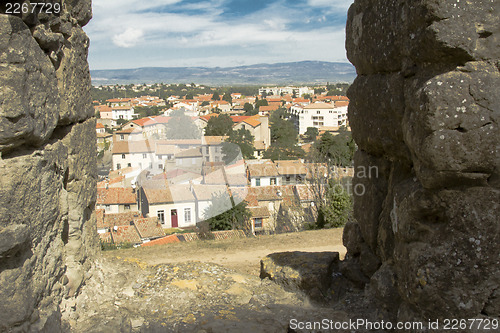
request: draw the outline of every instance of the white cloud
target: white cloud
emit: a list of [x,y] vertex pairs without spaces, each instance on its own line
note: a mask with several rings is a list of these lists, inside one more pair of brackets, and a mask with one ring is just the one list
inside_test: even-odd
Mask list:
[[347,10],[349,7],[353,2],[353,0],[307,0],[308,6],[319,7],[337,9],[343,9]]
[[113,38],[113,43],[117,46],[125,48],[130,48],[135,46],[141,41],[144,34],[144,33],[141,29],[131,28],[127,28],[123,33],[114,35]]
[[[321,13],[308,15],[298,9],[287,6],[280,0],[270,4],[261,10],[245,16],[233,17],[223,15],[225,0],[209,0],[186,4],[179,0],[151,0],[147,1],[127,0],[93,0],[94,17],[85,29],[91,39],[90,58],[91,69],[104,68],[126,68],[148,66],[176,66],[185,64],[211,66],[237,65],[235,63],[280,62],[306,60],[345,61],[343,26],[327,26],[323,23],[316,27],[310,25],[307,29],[301,29],[305,21],[310,23],[327,20],[326,12],[345,13],[352,0],[304,0],[315,12],[317,7],[322,7]],[[155,9],[163,7],[162,13]],[[129,48],[125,54],[122,48]],[[173,13],[169,8],[177,9]]]

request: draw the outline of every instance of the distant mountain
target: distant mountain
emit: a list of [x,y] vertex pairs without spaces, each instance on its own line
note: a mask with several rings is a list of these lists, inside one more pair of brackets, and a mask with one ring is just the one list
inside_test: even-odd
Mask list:
[[260,64],[245,66],[223,68],[219,67],[212,68],[206,67],[149,67],[133,69],[101,70],[91,70],[92,84],[96,85],[105,84],[155,83],[193,83],[211,85],[252,85],[277,84],[281,85],[292,84],[310,84],[332,82],[352,82],[356,75],[355,68],[348,63],[313,61],[270,64]]

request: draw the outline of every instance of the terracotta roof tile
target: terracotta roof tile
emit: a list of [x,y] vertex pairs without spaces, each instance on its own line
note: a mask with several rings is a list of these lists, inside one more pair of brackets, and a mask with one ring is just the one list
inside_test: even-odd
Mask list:
[[248,207],[249,210],[251,214],[252,218],[258,218],[269,217],[270,215],[268,208],[266,207],[254,206],[256,207]]
[[162,245],[172,243],[179,243],[180,241],[177,237],[177,235],[171,235],[156,239],[149,242],[144,243],[140,246],[149,246]]
[[97,228],[100,229],[111,228],[115,226],[131,225],[134,219],[141,218],[143,217],[139,212],[135,211],[128,212],[112,214],[103,214],[103,218],[97,220]]
[[111,232],[113,240],[115,244],[127,243],[136,244],[141,243],[141,239],[134,225],[130,225],[128,226],[116,226],[111,229]]
[[183,202],[193,202],[195,201],[194,197],[189,188],[189,185],[173,185],[169,186],[164,184],[163,188],[155,188],[157,189],[149,188],[143,188],[144,191],[149,203],[152,204],[166,203]]
[[136,204],[136,195],[133,190],[134,189],[128,188],[97,188],[97,204],[105,205],[114,204]]
[[112,154],[135,153],[141,153],[154,152],[155,146],[154,142],[149,140],[134,141],[130,141],[126,140],[127,141],[116,141],[113,143]]
[[307,167],[305,164],[298,160],[283,160],[279,161],[276,161],[277,166],[279,174],[282,175],[306,175],[307,173]]
[[326,103],[316,102],[318,103],[313,103],[308,105],[303,108],[306,109],[331,109],[335,108],[334,104]]
[[256,164],[250,164],[247,166],[250,177],[263,177],[267,176],[269,177],[278,176],[278,171],[275,164],[271,162],[266,162],[268,163]]
[[150,218],[143,218],[134,220],[134,224],[138,231],[141,238],[156,238],[166,236],[161,225],[158,221],[158,217],[152,217]]

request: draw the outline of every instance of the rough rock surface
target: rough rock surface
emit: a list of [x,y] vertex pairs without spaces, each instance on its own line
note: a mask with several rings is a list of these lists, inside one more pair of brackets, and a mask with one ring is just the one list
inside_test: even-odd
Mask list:
[[[166,264],[150,266],[136,259],[114,259],[105,258],[99,260],[97,273],[83,288],[77,299],[67,305],[69,310],[64,313],[64,318],[73,332],[230,332],[310,332],[314,330],[294,327],[293,318],[299,322],[320,322],[325,319],[335,322],[346,322],[350,319],[363,318],[374,321],[378,319],[378,314],[362,295],[354,293],[345,296],[343,304],[331,305],[312,305],[309,300],[296,293],[290,292],[267,278],[261,279],[257,276],[240,273],[213,263],[187,262],[176,264]],[[341,329],[334,332],[352,332],[348,329]]]
[[31,331],[61,332],[61,304],[77,294],[88,275],[99,248],[96,237],[94,207],[96,198],[95,121],[90,119],[92,115],[89,72],[86,60],[88,40],[81,27],[91,17],[90,0],[63,1],[60,15],[48,14],[11,15],[5,14],[4,4],[0,5],[0,247],[0,298],[4,300],[0,306],[0,331],[24,332]]
[[346,43],[348,57],[356,67],[358,76],[348,93],[350,100],[349,119],[359,150],[355,157],[355,167],[378,167],[378,173],[375,177],[354,178],[366,191],[355,197],[354,210],[357,222],[345,227],[344,242],[348,251],[342,270],[344,275],[367,287],[368,294],[376,297],[392,311],[397,311],[399,320],[438,318],[500,317],[498,302],[500,286],[500,143],[499,119],[500,113],[500,2],[485,0],[471,1],[397,0],[356,0],[349,10]]
[[323,303],[333,301],[339,301],[344,295],[349,285],[348,281],[339,273],[339,265],[340,261],[338,252],[283,252],[270,254],[261,260],[261,268],[260,275],[261,279],[268,278],[281,286],[286,290],[303,293],[311,300],[318,303]]

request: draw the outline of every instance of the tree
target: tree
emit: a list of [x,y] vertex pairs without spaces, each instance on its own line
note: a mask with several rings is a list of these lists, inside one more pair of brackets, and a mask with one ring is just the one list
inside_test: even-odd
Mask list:
[[287,120],[283,119],[285,116],[285,110],[280,108],[272,114],[270,118],[271,128],[271,145],[264,153],[264,158],[268,158],[273,160],[296,159],[303,157],[305,154],[303,150],[297,144],[298,133],[293,123]]
[[211,104],[207,101],[203,101],[201,104],[202,107]]
[[330,228],[335,227],[342,227],[347,223],[352,211],[352,199],[344,185],[339,182],[330,181],[326,189],[325,198],[325,204],[320,206],[320,210],[322,217],[322,222],[318,218],[317,225],[318,228],[322,228],[326,227]]
[[194,97],[192,93],[189,93],[185,95],[185,99],[190,100],[192,100]]
[[319,133],[319,130],[315,127],[308,127],[304,135],[305,135],[306,139],[307,142],[311,142],[315,140]]
[[224,194],[218,194],[212,195],[211,204],[205,210],[203,215],[211,217],[206,220],[211,230],[247,229],[251,214],[247,207],[247,203],[243,201],[234,206],[234,200],[223,193]]
[[215,101],[219,101],[220,99],[220,98],[219,94],[215,91],[213,94],[211,99]]
[[265,99],[260,99],[262,100],[258,100],[255,104],[255,109],[257,109],[261,106],[268,106],[268,101]]
[[232,97],[230,93],[228,92],[226,93],[225,93],[222,99],[225,101],[226,101],[231,104],[232,104]]
[[139,115],[139,118],[142,118],[146,117],[159,115],[162,108],[158,106],[145,106],[141,107],[137,107],[133,110]]
[[174,110],[171,114],[171,118],[166,125],[166,129],[165,134],[167,139],[199,139],[201,136],[201,131],[191,118],[185,115],[181,109],[177,109],[179,110]]
[[341,127],[338,134],[335,136],[328,132],[325,132],[321,137],[319,141],[314,144],[311,153],[318,156],[312,156],[312,159],[316,160],[329,161],[334,165],[346,167],[352,165],[353,157],[356,150],[356,146],[350,132],[345,129],[345,127]]
[[257,114],[258,110],[254,109],[254,107],[248,102],[244,104],[245,115],[249,115],[249,116]]
[[119,119],[115,122],[118,123],[116,124],[120,126],[127,123],[128,121],[125,119]]
[[217,116],[211,117],[208,121],[205,130],[205,136],[223,136],[230,135],[232,131],[233,122],[230,116],[226,114],[220,114]]
[[222,152],[224,155],[223,160],[227,165],[231,162],[236,160],[240,152],[241,152],[243,159],[249,159],[253,158],[254,151],[255,149],[253,145],[254,139],[249,130],[242,128],[236,131],[232,131],[227,139],[223,144]]

